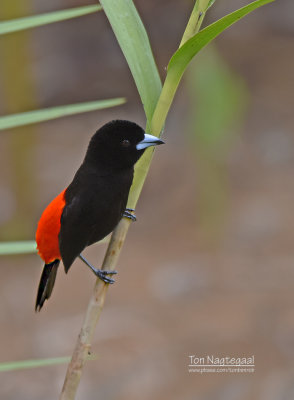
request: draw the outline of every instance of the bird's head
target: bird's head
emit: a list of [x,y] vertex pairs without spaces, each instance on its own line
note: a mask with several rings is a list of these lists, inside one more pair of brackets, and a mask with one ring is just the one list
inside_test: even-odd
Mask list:
[[93,136],[89,144],[86,156],[85,161],[89,161],[99,165],[111,168],[128,168],[133,166],[143,154],[146,148],[164,143],[161,139],[149,134],[146,134],[142,128],[135,123],[124,120],[114,120],[101,127]]

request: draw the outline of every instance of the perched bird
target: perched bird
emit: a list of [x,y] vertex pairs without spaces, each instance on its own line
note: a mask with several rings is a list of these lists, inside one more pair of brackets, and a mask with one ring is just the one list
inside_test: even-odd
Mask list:
[[129,191],[132,183],[135,164],[142,155],[147,147],[162,144],[163,141],[154,136],[145,133],[143,129],[133,122],[121,120],[115,120],[101,127],[91,138],[84,160],[69,186],[58,195],[45,209],[39,221],[36,233],[36,238],[38,253],[45,263],[39,285],[35,308],[37,312],[41,309],[45,301],[51,295],[60,261],[63,262],[66,273],[78,256],[100,279],[107,283],[112,283],[115,281],[106,275],[117,273],[94,268],[81,254],[86,247],[104,238],[114,229],[122,217],[135,218],[131,210],[126,208]]

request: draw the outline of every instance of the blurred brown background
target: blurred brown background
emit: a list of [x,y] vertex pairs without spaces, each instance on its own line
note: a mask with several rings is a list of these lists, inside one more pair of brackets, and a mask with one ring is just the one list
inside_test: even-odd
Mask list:
[[[134,399],[205,400],[289,400],[294,398],[293,372],[294,332],[294,226],[293,207],[294,141],[293,137],[294,67],[294,5],[292,0],[278,0],[273,4],[264,7],[229,29],[206,51],[202,52],[186,74],[168,118],[164,135],[167,144],[157,150],[152,167],[136,211],[138,222],[132,225],[121,257],[116,285],[110,288],[92,349],[99,359],[86,364],[77,399],[130,400]],[[0,46],[0,115],[63,104],[122,96],[129,100],[125,106],[57,120],[0,133],[1,178],[0,187],[1,206],[0,210],[1,240],[32,239],[39,216],[48,202],[68,184],[82,159],[89,139],[98,126],[114,118],[126,118],[144,125],[142,108],[127,66],[104,15],[100,13],[1,37]],[[94,276],[77,260],[67,277],[60,269],[53,295],[40,314],[35,314],[33,307],[42,264],[38,255],[1,257],[0,308],[0,362],[71,355],[94,282]],[[178,45],[193,2],[137,0],[136,4],[148,31],[161,76],[165,76],[165,68],[171,55]],[[63,382],[66,365],[0,374],[0,398],[7,400],[57,399]],[[256,370],[251,374],[200,374],[188,372],[189,356],[193,354],[200,356],[255,356]],[[6,19],[82,5],[83,1],[17,1],[1,0],[0,19]],[[249,1],[226,0],[216,2],[206,19],[207,23],[243,5]],[[90,260],[97,265],[102,262],[105,246],[96,245],[86,251]]]

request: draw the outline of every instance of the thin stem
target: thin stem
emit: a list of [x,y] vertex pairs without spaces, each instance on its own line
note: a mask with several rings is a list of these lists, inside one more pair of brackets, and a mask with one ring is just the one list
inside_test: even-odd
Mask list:
[[188,22],[182,38],[179,47],[180,47],[194,34],[196,33],[196,27],[198,22],[200,18],[199,4],[198,1],[196,1],[193,9]]
[[163,127],[168,113],[174,98],[180,80],[173,76],[173,73],[168,72],[155,110],[153,116],[151,123],[151,130],[154,135],[159,135]]
[[[93,293],[88,306],[86,314],[73,354],[72,358],[68,367],[66,376],[60,397],[60,400],[73,400],[75,396],[80,380],[84,364],[90,351],[95,328],[100,316],[104,305],[106,293],[109,285],[97,278]],[[122,246],[124,242],[131,221],[127,218],[123,218],[113,233],[103,261],[102,269],[114,270],[116,266]]]
[[[174,74],[172,70],[168,70],[167,74],[159,99],[152,118],[151,125],[151,130],[154,135],[159,135],[163,127],[168,113],[172,103],[179,84],[182,76],[179,77]],[[211,0],[197,0],[195,4],[190,17],[179,47],[183,46],[182,45],[199,31],[207,10],[211,4]]]
[[[97,279],[92,296],[90,300],[84,322],[77,341],[70,364],[69,364],[60,400],[74,400],[81,376],[83,367],[90,349],[94,331],[104,305],[105,298],[108,286],[99,279]],[[151,126],[151,133],[159,136],[162,130],[179,82],[179,78],[174,84],[172,74],[168,73],[158,102],[150,125],[148,120],[147,126]],[[103,263],[102,269],[113,270],[115,269],[120,252],[125,240],[130,224],[130,219],[123,218],[113,232]],[[140,160],[136,166],[134,180],[129,197],[128,207],[135,208],[139,197],[152,160],[153,151],[148,149]],[[194,15],[189,19],[190,28],[185,30],[186,41],[200,29],[201,24],[205,13],[198,19]],[[192,13],[197,13],[196,3]],[[202,2],[209,3],[209,0],[202,0]]]
[[184,33],[179,47],[180,47],[188,40],[199,31],[204,18],[206,12],[210,6],[212,2],[211,0],[196,0],[195,4],[190,17]]

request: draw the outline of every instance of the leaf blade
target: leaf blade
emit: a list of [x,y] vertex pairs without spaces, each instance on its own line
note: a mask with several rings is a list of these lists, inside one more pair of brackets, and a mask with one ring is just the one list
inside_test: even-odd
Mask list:
[[37,251],[36,248],[36,242],[33,240],[29,240],[27,241],[23,241],[5,242],[1,242],[0,245],[0,255],[21,254],[25,254],[34,253]]
[[256,9],[275,0],[258,0],[222,18],[198,32],[183,44],[174,54],[169,62],[167,74],[153,117],[151,124],[152,132],[154,134],[159,135],[165,121],[171,105],[178,86],[188,64],[197,53],[227,28]]
[[[37,251],[37,246],[35,240],[28,240],[26,241],[14,241],[0,242],[0,256],[12,255],[25,254],[29,254],[36,253]],[[104,238],[95,244],[98,245],[110,242],[109,241],[109,235]]]
[[257,0],[227,15],[198,32],[181,47],[175,52],[170,61],[168,65],[168,72],[174,68],[178,68],[179,81],[184,71],[188,64],[195,55],[204,47],[226,29],[245,16],[256,9],[275,0]]
[[[19,361],[6,362],[0,363],[0,372],[6,372],[18,370],[36,368],[40,367],[57,365],[61,364],[65,364],[71,361],[71,357],[67,356],[64,357],[60,357],[41,359],[34,359]],[[87,360],[97,360],[97,355],[93,354],[94,355],[89,355],[87,356]]]
[[117,98],[113,99],[103,100],[89,102],[79,103],[43,109],[26,112],[17,114],[13,114],[0,117],[0,130],[2,130],[17,127],[41,122],[63,117],[70,115],[87,112],[99,110],[124,104],[126,100],[123,98]]
[[54,358],[30,360],[19,361],[9,362],[0,363],[0,372],[5,372],[18,370],[36,368],[44,366],[56,365],[61,364],[67,363],[69,362],[71,358],[69,357],[57,357],[59,358]]
[[118,0],[100,0],[104,11],[111,25],[115,35],[128,64],[134,79],[143,104],[148,123],[150,122],[162,87],[157,67],[151,49],[148,36],[138,13],[132,1]]
[[78,7],[65,10],[61,10],[53,12],[21,18],[5,21],[0,22],[0,35],[2,35],[27,29],[36,27],[48,24],[78,17],[100,11],[102,7],[98,5],[90,5],[88,6]]

